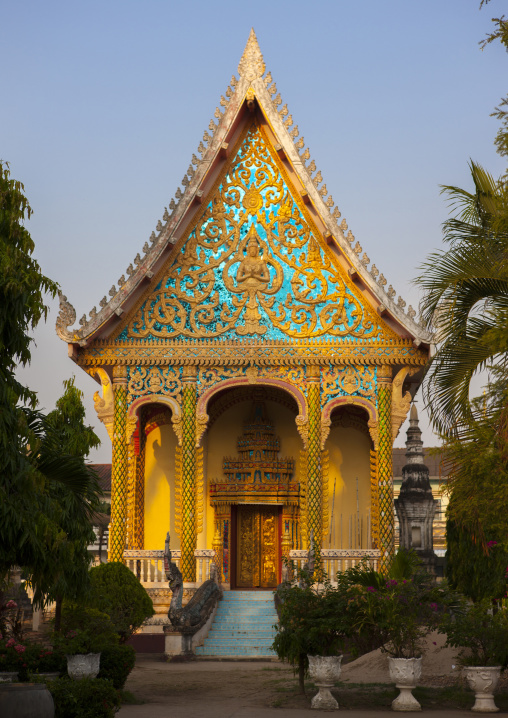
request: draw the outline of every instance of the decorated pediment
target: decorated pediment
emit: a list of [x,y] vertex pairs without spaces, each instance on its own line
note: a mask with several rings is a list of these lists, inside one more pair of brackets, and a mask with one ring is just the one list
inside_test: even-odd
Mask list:
[[382,336],[396,337],[395,333],[384,324],[359,293],[329,251],[281,166],[263,128],[255,120],[244,131],[232,156],[208,197],[204,208],[193,221],[174,250],[168,263],[152,282],[152,287],[135,306],[123,327],[116,334],[117,339],[163,340],[189,338],[240,338],[275,339],[328,337],[338,339],[379,341]]

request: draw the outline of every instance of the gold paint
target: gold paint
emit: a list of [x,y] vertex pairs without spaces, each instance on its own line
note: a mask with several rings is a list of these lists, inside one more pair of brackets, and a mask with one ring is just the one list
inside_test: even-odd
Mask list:
[[274,507],[258,506],[238,506],[237,521],[238,530],[237,551],[237,586],[244,588],[275,588],[278,583],[278,565],[279,557],[278,534],[278,509]]
[[99,419],[104,425],[108,433],[110,440],[113,441],[114,409],[114,394],[112,384],[106,371],[102,368],[97,367],[89,373],[96,374],[100,379],[102,387],[103,396],[101,397],[98,391],[94,393],[93,397],[95,410]]
[[206,340],[197,340],[190,342],[181,342],[177,340],[164,340],[156,344],[142,339],[134,343],[97,340],[89,345],[77,358],[78,365],[85,367],[99,367],[112,364],[137,366],[141,365],[166,366],[169,361],[176,366],[193,364],[198,366],[221,365],[225,367],[251,365],[254,355],[258,364],[296,366],[307,365],[311,362],[327,367],[331,364],[374,365],[401,365],[424,366],[428,360],[427,354],[413,346],[411,340],[403,339],[389,340],[360,345],[348,340],[341,342],[332,339],[311,341],[301,340],[285,340],[263,341],[253,340],[223,340],[213,343]]
[[404,382],[408,376],[414,375],[419,370],[414,368],[404,367],[396,375],[393,381],[392,388],[392,432],[393,442],[397,438],[400,428],[406,417],[410,407],[411,399],[411,395],[409,391],[403,395],[402,392]]
[[[255,325],[256,299],[275,325],[288,335],[296,338],[315,337],[326,335],[363,338],[374,337],[381,331],[385,338],[398,339],[398,335],[377,315],[346,274],[316,227],[263,128],[254,123],[244,129],[232,155],[207,197],[203,210],[198,211],[177,243],[167,263],[152,280],[149,291],[154,298],[151,302],[147,291],[129,313],[126,321],[130,335],[139,340],[150,334],[164,338],[181,336],[215,338],[236,326],[237,320],[248,300],[250,317]],[[267,205],[255,214],[257,224],[265,229],[269,243],[262,260],[267,263],[270,256],[275,267],[279,260],[294,270],[292,296],[283,304],[273,305],[273,298],[265,299],[258,289],[256,298],[251,296],[233,302],[233,308],[224,305],[221,317],[224,326],[217,330],[208,330],[197,323],[217,306],[219,300],[212,292],[212,268],[226,259],[235,257],[246,246],[247,238],[241,239],[241,228],[247,223],[255,204],[254,187],[246,184],[240,168],[233,169],[239,148],[250,130],[255,138],[249,145],[244,162],[255,162],[265,149],[271,160],[264,160],[272,175],[257,187],[258,191],[268,184],[273,188],[273,197],[267,204],[283,201],[277,214],[266,215]],[[234,195],[239,188],[252,194],[247,211],[234,221],[224,199],[229,191]],[[222,228],[223,235],[228,237],[228,249],[217,258],[204,260],[196,248],[209,246],[215,239],[213,228]],[[176,257],[183,272],[176,274],[175,298],[166,300],[164,292],[155,290],[159,282],[175,274]],[[353,326],[343,330],[338,327],[340,321],[346,321],[344,303],[346,286],[349,291],[348,300],[355,306]],[[290,221],[292,199],[297,204],[303,228],[293,238],[294,228]],[[195,286],[200,282],[208,287],[191,296],[178,287]],[[182,322],[184,310],[182,300],[191,307],[188,315],[189,327],[185,328]],[[309,318],[304,325],[299,322],[299,312],[303,309]],[[319,295],[310,299],[308,295],[311,288],[319,288]],[[325,252],[321,262],[317,262],[318,246]],[[123,322],[111,336],[115,339],[125,326]],[[284,255],[279,251],[282,246],[291,249],[292,254]],[[315,304],[325,301],[327,305],[318,313]],[[139,312],[146,301],[144,323]],[[297,330],[291,328],[291,319],[301,325]],[[283,177],[290,193],[284,197]],[[225,282],[231,262],[231,258],[224,272]],[[226,229],[226,216],[232,229]],[[297,255],[298,248],[308,250]],[[180,251],[186,242],[185,253]]]

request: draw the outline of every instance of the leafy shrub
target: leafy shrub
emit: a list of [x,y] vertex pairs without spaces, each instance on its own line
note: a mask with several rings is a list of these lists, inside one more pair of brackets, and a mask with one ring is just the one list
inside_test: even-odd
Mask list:
[[114,627],[108,615],[98,610],[75,604],[64,604],[62,610],[61,631],[53,635],[53,642],[56,649],[70,655],[94,653],[99,653],[119,641]]
[[63,678],[47,683],[48,688],[52,695],[55,705],[55,718],[112,718],[120,706],[120,700],[117,692],[110,681],[98,678],[94,679],[86,678],[76,681]]
[[465,666],[501,666],[505,669],[508,663],[508,618],[507,611],[503,609],[493,613],[492,604],[487,598],[468,606],[465,600],[459,610],[445,616],[439,631],[447,634],[447,645],[457,648],[461,648],[458,657],[459,664]]
[[111,681],[117,690],[123,689],[126,681],[135,664],[135,659],[136,655],[133,647],[128,645],[121,645],[117,646],[110,646],[101,653],[99,678],[107,679]]
[[120,638],[120,642],[124,643],[145,620],[154,614],[153,604],[146,591],[131,571],[122,562],[111,562],[94,567],[90,571],[91,590],[88,601],[90,606],[93,606],[109,616]]

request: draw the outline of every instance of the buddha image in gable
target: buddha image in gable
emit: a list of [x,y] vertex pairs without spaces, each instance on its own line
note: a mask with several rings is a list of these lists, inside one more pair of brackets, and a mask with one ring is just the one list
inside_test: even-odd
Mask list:
[[[236,294],[242,295],[240,299],[233,301],[238,307],[241,303],[245,308],[243,315],[244,324],[240,323],[236,326],[236,332],[241,335],[256,334],[264,334],[268,328],[261,322],[262,316],[259,310],[259,304],[267,301],[262,295],[273,295],[279,290],[282,284],[283,276],[282,267],[276,262],[272,256],[267,256],[268,247],[259,237],[253,224],[245,239],[241,244],[233,258],[228,262],[223,272],[224,283],[228,289]],[[239,264],[233,279],[229,272],[240,259]],[[273,267],[274,273],[270,273],[269,265]],[[261,255],[261,247],[264,247],[264,256]],[[274,302],[272,298],[270,305]]]
[[237,271],[236,278],[238,286],[245,282],[247,287],[256,290],[263,290],[270,280],[270,275],[267,264],[260,255],[259,245],[255,236],[250,236],[247,245],[247,254],[240,264]]

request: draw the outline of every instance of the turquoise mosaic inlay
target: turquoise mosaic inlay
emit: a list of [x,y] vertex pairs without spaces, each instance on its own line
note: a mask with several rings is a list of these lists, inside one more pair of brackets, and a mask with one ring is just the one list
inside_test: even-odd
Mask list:
[[138,338],[153,341],[174,338],[253,338],[270,339],[333,337],[337,339],[376,341],[382,331],[374,319],[365,316],[363,307],[320,245],[283,178],[258,127],[252,125],[222,181],[177,255],[156,288],[135,314],[118,339]]

